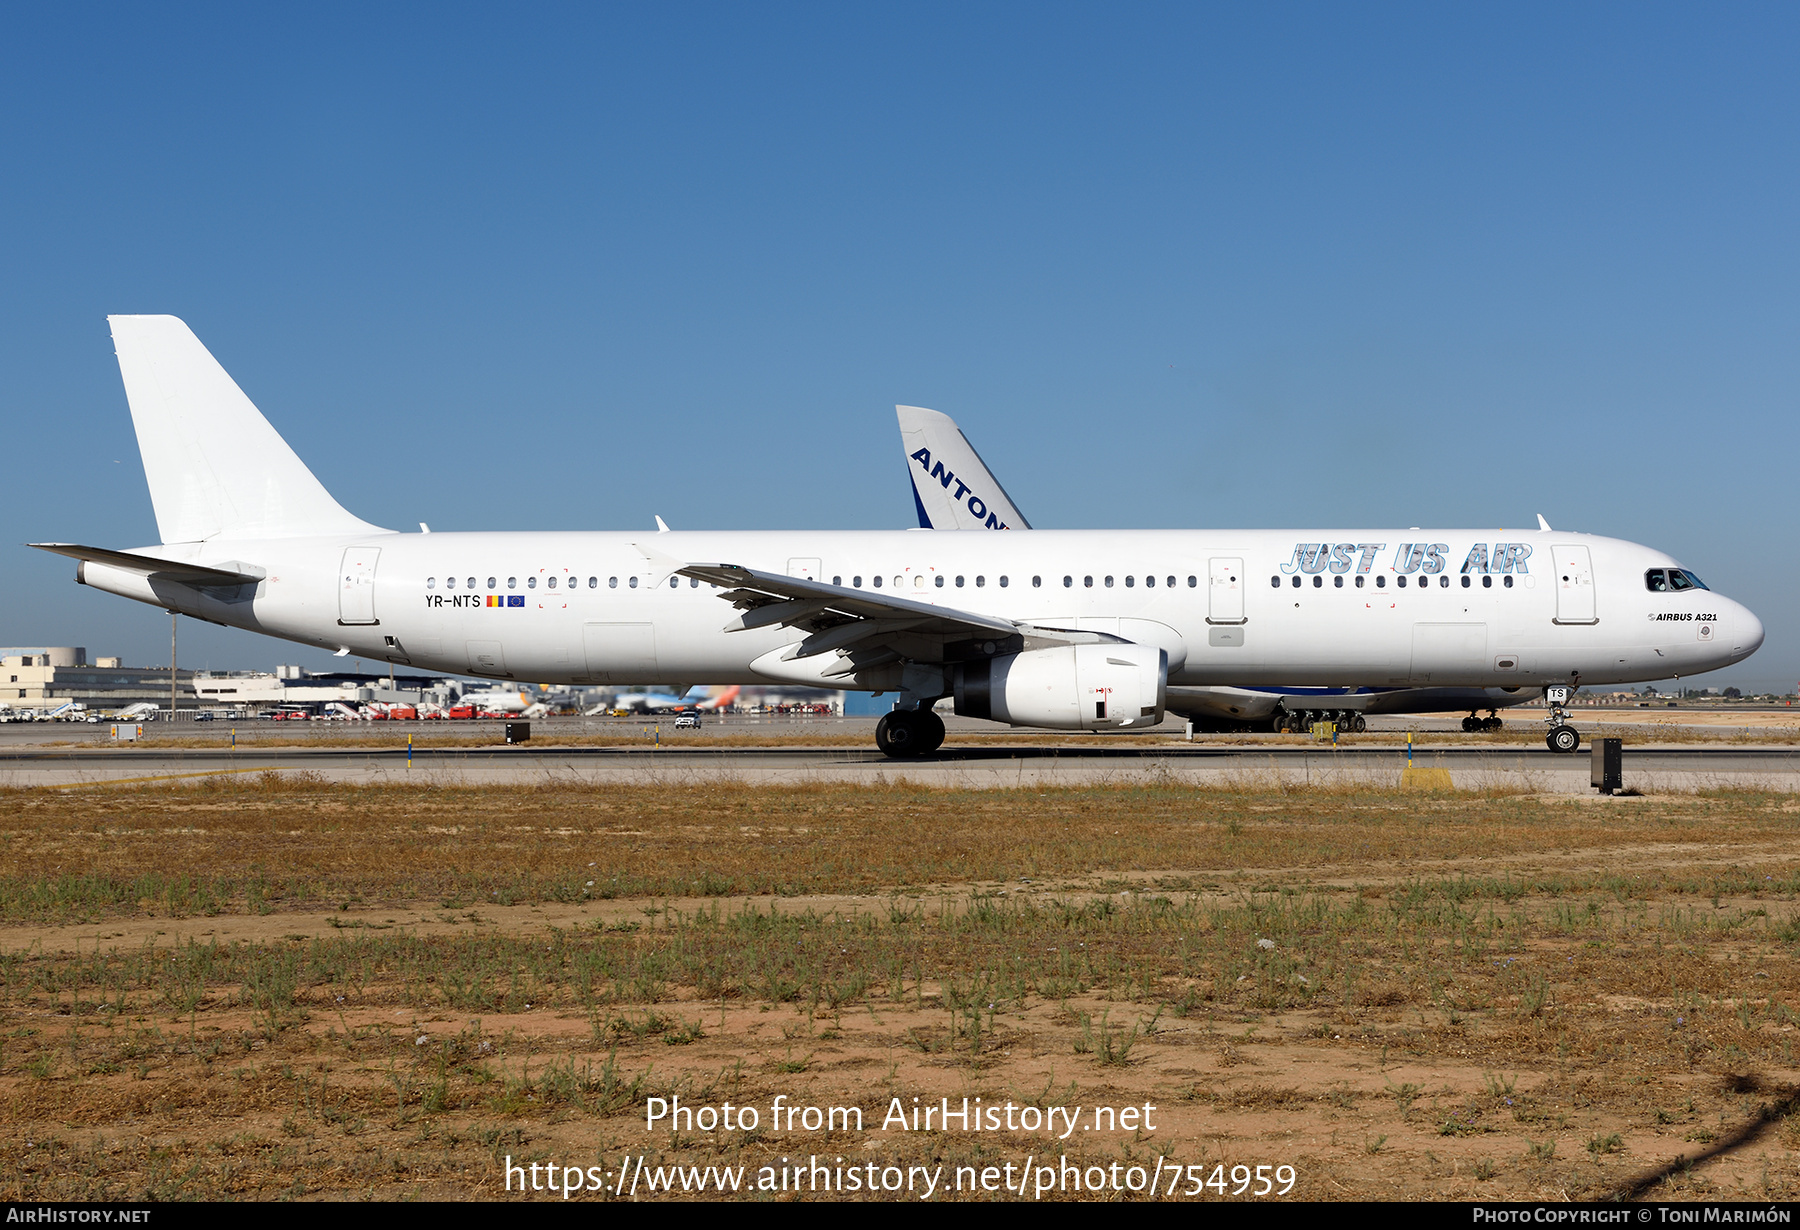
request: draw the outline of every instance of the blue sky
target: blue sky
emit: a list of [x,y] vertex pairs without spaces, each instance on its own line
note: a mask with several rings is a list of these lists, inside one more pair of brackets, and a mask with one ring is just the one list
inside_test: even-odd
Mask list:
[[[987,6],[254,8],[12,6],[0,18],[0,408],[10,447],[4,542],[58,539],[128,547],[157,538],[103,316],[114,311],[183,316],[347,508],[380,524],[438,528],[642,528],[656,512],[678,527],[903,527],[914,521],[891,406],[925,404],[956,416],[1036,526],[1530,526],[1534,520],[1659,545],[1762,615],[1770,636],[1756,658],[1704,682],[1791,690],[1800,674],[1795,568],[1770,564],[1792,526],[1800,320],[1797,10],[1778,6]],[[165,615],[74,586],[69,563],[15,546],[0,546],[1,644],[77,643],[140,663],[167,662]],[[184,621],[184,663],[226,668],[320,659],[275,642]]]

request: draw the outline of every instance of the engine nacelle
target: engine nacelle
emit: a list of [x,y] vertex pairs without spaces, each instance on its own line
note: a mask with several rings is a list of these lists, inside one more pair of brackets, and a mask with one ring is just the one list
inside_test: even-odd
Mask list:
[[957,671],[954,694],[956,714],[1022,725],[1069,730],[1099,730],[1152,726],[1163,720],[1168,677],[1167,652],[1155,646],[1117,643],[1052,647],[962,664]]

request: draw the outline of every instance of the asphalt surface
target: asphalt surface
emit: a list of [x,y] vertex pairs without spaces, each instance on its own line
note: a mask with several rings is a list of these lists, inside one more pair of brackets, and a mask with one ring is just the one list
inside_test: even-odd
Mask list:
[[[244,742],[237,748],[137,748],[130,745],[45,746],[15,743],[0,750],[0,785],[45,788],[177,782],[217,774],[308,771],[330,781],[503,785],[565,781],[592,785],[723,780],[765,783],[907,781],[961,787],[1185,781],[1198,785],[1227,781],[1357,781],[1398,785],[1410,758],[1396,746],[1211,743],[1134,739],[1115,744],[950,746],[927,758],[891,760],[869,746],[754,746],[684,746],[665,735],[662,745],[568,747],[540,740],[517,746],[434,748],[261,747]],[[1800,746],[1660,743],[1625,748],[1625,785],[1649,792],[1735,785],[1800,790]],[[1546,791],[1587,791],[1590,768],[1586,745],[1575,755],[1558,755],[1539,744],[1456,743],[1453,736],[1441,736],[1418,745],[1409,761],[1413,768],[1446,768],[1459,789],[1506,784]]]

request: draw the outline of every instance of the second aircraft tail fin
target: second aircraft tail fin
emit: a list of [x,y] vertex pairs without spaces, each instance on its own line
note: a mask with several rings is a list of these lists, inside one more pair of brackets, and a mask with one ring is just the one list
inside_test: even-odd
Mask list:
[[1032,528],[949,415],[929,409],[897,405],[897,413],[921,528],[937,529],[1027,529]]

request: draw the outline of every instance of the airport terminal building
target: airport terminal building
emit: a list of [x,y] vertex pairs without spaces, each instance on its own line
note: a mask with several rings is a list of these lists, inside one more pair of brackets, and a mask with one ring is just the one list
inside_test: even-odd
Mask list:
[[[125,667],[119,657],[98,657],[90,664],[84,647],[0,647],[0,701],[12,708],[41,708],[46,702],[74,700],[96,709],[121,708],[144,701],[167,706],[170,693],[170,671],[160,667]],[[193,671],[176,671],[176,684],[180,693],[191,696]]]

